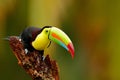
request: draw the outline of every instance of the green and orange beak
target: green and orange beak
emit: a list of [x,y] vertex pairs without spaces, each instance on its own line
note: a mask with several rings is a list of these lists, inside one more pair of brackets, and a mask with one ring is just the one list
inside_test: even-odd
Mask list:
[[63,31],[55,27],[51,27],[49,35],[49,39],[55,42],[60,45],[68,51],[69,51],[73,59],[74,57],[74,47],[71,40],[70,39]]

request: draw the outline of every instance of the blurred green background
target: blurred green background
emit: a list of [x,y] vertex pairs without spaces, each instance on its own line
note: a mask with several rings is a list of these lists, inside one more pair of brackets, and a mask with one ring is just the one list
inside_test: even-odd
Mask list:
[[31,26],[42,27],[46,25],[50,25],[55,26],[60,28],[69,35],[69,36],[73,42],[75,47],[75,58],[71,60],[71,57],[66,50],[65,50],[61,47],[53,43],[51,44],[50,48],[48,48],[46,52],[50,52],[52,59],[55,59],[58,63],[60,70],[60,80],[120,80],[120,0],[0,0],[0,54],[0,80],[31,80],[30,76],[17,64],[17,60],[13,54],[7,41],[3,41],[2,38],[13,35],[19,35],[24,28],[28,26]]

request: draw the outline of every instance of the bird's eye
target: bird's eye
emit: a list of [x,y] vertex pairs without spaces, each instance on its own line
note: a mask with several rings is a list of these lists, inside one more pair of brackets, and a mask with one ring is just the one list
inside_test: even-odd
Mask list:
[[48,30],[44,31],[47,33],[48,33]]

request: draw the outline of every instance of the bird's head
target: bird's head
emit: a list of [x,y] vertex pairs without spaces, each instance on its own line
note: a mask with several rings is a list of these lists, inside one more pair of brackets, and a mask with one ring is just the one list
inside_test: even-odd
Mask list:
[[40,33],[38,34],[34,40],[33,42],[32,40],[32,45],[35,49],[40,50],[44,50],[50,43],[50,41],[52,41],[60,45],[68,51],[69,51],[73,59],[74,55],[74,47],[71,40],[70,39],[63,31],[55,27],[50,26],[46,26],[42,28]]

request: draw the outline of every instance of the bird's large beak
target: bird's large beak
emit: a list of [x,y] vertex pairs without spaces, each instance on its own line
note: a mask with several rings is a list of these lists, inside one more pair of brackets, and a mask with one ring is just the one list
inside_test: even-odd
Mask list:
[[63,31],[55,27],[52,27],[50,31],[49,38],[51,40],[55,42],[63,47],[68,51],[69,51],[73,59],[74,57],[74,47],[71,40],[70,39]]

